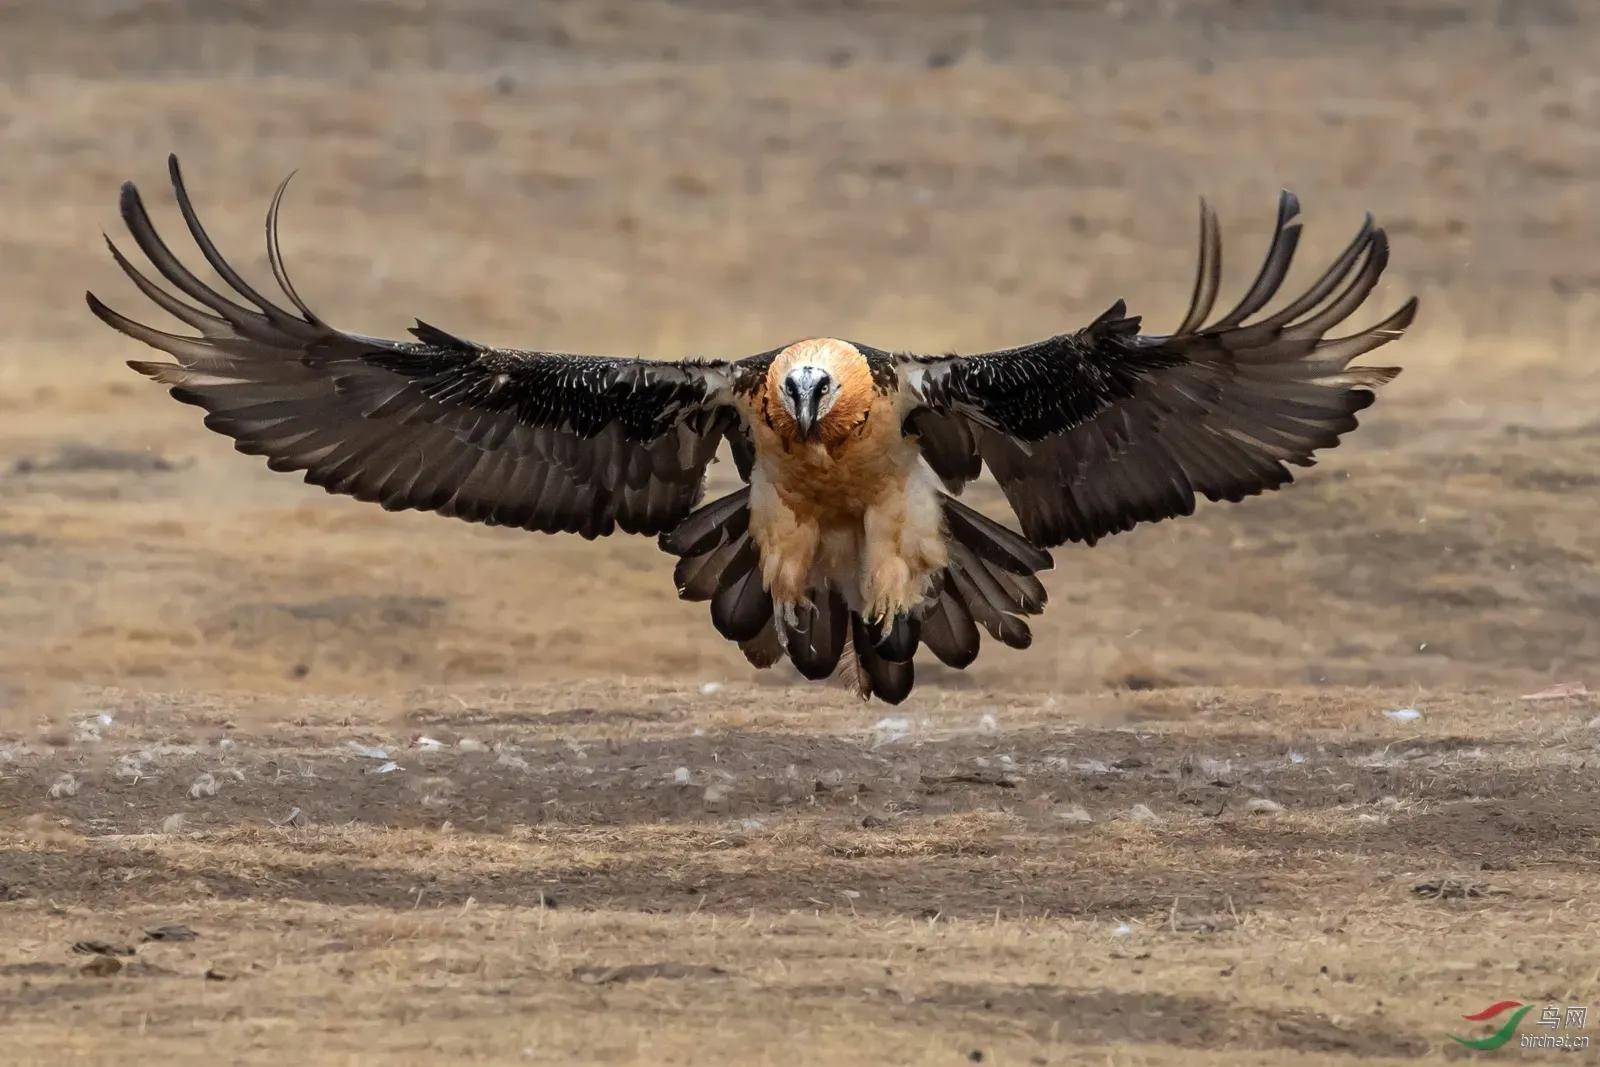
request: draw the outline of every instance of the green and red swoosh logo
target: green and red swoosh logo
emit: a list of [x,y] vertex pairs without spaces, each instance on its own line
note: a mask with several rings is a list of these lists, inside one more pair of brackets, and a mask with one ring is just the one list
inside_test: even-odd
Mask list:
[[1518,1026],[1525,1015],[1532,1010],[1533,1005],[1525,1005],[1513,1000],[1505,1000],[1494,1003],[1478,1012],[1462,1016],[1467,1021],[1480,1022],[1490,1020],[1508,1011],[1512,1012],[1510,1018],[1494,1033],[1486,1037],[1475,1039],[1465,1038],[1452,1034],[1448,1036],[1462,1046],[1476,1050],[1495,1050],[1506,1044],[1514,1035]]

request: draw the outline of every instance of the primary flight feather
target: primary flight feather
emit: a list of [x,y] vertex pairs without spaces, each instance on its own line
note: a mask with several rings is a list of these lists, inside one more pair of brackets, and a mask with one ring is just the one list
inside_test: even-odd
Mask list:
[[[421,509],[484,523],[595,537],[621,531],[653,535],[679,559],[674,580],[685,599],[710,601],[713,624],[761,668],[786,657],[812,680],[849,668],[861,694],[899,703],[911,691],[918,645],[956,669],[977,657],[981,630],[1017,649],[1032,641],[1024,616],[1043,611],[1050,548],[1193,512],[1197,497],[1233,501],[1283,485],[1321,449],[1335,446],[1398,368],[1352,366],[1352,360],[1400,336],[1417,310],[1414,298],[1378,325],[1337,338],[1326,336],[1364,304],[1388,262],[1388,238],[1370,220],[1307,292],[1259,318],[1285,281],[1299,238],[1298,201],[1284,192],[1270,249],[1255,282],[1235,307],[1212,321],[1222,265],[1216,217],[1202,204],[1199,268],[1188,315],[1170,336],[1143,335],[1120,301],[1084,329],[1013,349],[968,356],[919,357],[821,337],[741,359],[672,362],[500,349],[476,344],[419,321],[403,343],[346,333],[324,323],[295,292],[278,247],[281,185],[267,213],[268,261],[288,308],[254,288],[224,260],[198,220],[175,158],[168,160],[178,208],[201,255],[232,292],[221,292],[193,274],[159,237],[133,184],[123,186],[120,210],[135,243],[169,288],[152,280],[111,244],[111,255],[145,296],[195,332],[181,335],[142,325],[88,295],[89,308],[108,325],[171,355],[177,362],[132,361],[129,365],[208,413],[204,422],[276,470],[303,471],[308,482],[394,510]],[[955,499],[986,464],[1021,524],[1020,534]],[[746,487],[701,505],[705,469],[726,439]]]

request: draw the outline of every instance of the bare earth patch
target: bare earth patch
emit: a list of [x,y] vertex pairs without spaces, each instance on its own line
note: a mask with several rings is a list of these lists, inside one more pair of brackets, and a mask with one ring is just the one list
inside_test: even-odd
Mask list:
[[[0,905],[10,937],[0,955],[0,1015],[22,1056],[125,1047],[180,1060],[217,1041],[272,1059],[294,1033],[316,1031],[320,1061],[441,1054],[488,1060],[647,1062],[956,1062],[976,1052],[992,1062],[1148,1062],[1179,1048],[1191,1063],[1408,1061],[1444,1051],[1461,1015],[1514,991],[1524,999],[1582,1000],[1595,921],[1587,900],[1600,826],[1592,774],[1600,699],[1573,696],[1549,707],[1481,693],[1411,692],[1420,720],[1392,721],[1393,691],[1192,691],[1050,701],[996,694],[954,695],[863,730],[858,706],[829,694],[774,701],[769,690],[634,683],[574,699],[569,687],[408,694],[386,718],[352,702],[301,702],[278,717],[233,721],[229,699],[101,693],[106,715],[0,749]],[[192,941],[161,936],[174,923],[194,930]],[[75,942],[107,947],[87,962]]]

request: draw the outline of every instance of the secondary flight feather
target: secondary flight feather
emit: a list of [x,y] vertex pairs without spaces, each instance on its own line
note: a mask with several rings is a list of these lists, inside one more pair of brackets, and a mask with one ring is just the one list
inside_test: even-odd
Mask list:
[[[133,184],[122,187],[121,216],[158,282],[111,244],[111,255],[143,295],[194,332],[170,333],[122,315],[88,293],[89,308],[108,325],[173,357],[129,365],[207,412],[204,423],[280,471],[301,471],[307,482],[394,510],[417,509],[484,523],[597,538],[617,531],[655,536],[678,560],[674,579],[684,599],[709,601],[713,625],[760,668],[787,657],[807,679],[848,672],[861,694],[899,703],[911,692],[919,646],[956,669],[977,658],[982,633],[1018,649],[1032,642],[1025,617],[1043,611],[1050,548],[1193,512],[1198,498],[1233,501],[1284,485],[1322,449],[1335,446],[1398,368],[1353,365],[1353,360],[1400,336],[1416,314],[1414,298],[1372,328],[1328,337],[1366,302],[1389,260],[1388,238],[1370,219],[1310,289],[1263,316],[1284,282],[1300,239],[1299,202],[1284,192],[1269,250],[1256,280],[1233,308],[1215,319],[1222,257],[1215,215],[1202,204],[1199,267],[1189,311],[1173,334],[1146,336],[1120,300],[1085,328],[1017,348],[966,356],[917,356],[831,338],[807,339],[741,359],[673,362],[485,347],[419,321],[405,342],[338,331],[309,309],[288,276],[278,242],[281,185],[266,214],[268,258],[281,297],[268,298],[231,267],[204,230],[174,157],[168,161],[177,206],[196,248],[229,291],[204,282],[164,243]],[[1020,523],[1020,533],[960,502],[957,495],[987,465]],[[705,468],[726,441],[745,487],[702,504]]]

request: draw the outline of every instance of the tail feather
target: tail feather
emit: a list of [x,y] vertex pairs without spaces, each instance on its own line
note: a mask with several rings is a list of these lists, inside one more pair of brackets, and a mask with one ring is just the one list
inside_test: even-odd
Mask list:
[[841,673],[863,698],[876,697],[894,705],[906,699],[915,683],[914,653],[922,643],[942,662],[957,670],[971,665],[980,651],[982,629],[1011,648],[1030,646],[1033,635],[1023,617],[1041,612],[1048,597],[1036,574],[1052,565],[1051,556],[1018,533],[948,496],[942,500],[949,539],[949,563],[935,578],[934,592],[909,616],[895,619],[886,629],[870,624],[850,609],[842,592],[831,587],[812,591],[813,604],[779,613],[762,583],[759,550],[749,532],[749,494],[747,488],[703,505],[660,540],[663,548],[681,557],[673,576],[683,599],[710,602],[712,621],[720,633],[737,643],[749,662],[764,669],[787,656],[802,676],[816,681]]
[[700,555],[713,549],[721,542],[733,539],[747,531],[749,514],[749,488],[745,487],[735,492],[708,502],[686,516],[677,527],[659,536],[660,547],[667,552],[683,557]]
[[1036,573],[1053,565],[1050,555],[1014,531],[947,495],[942,502],[950,539],[950,559],[937,595],[924,607],[922,637],[934,654],[948,665],[962,669],[976,658],[980,644],[979,626],[1010,647],[1022,649],[1031,645],[1031,630],[1020,616],[1041,613],[1048,596]]
[[1039,614],[1043,611],[1048,599],[1048,594],[1042,582],[1035,576],[1030,574],[1024,575],[1014,574],[997,568],[986,562],[991,576],[1004,590],[1017,606],[1016,610],[1031,614]]
[[881,658],[894,662],[907,662],[913,658],[920,639],[920,617],[901,615],[893,619],[886,629],[877,623],[867,623],[867,629],[874,642],[875,651]]
[[663,548],[681,555],[673,576],[681,598],[692,601],[710,601],[713,625],[726,637],[740,644],[748,659],[760,666],[776,662],[781,646],[773,618],[773,602],[761,582],[758,549],[748,531],[748,489],[742,490],[704,505],[659,540]]
[[957,564],[952,563],[948,570],[951,581],[945,595],[957,596],[978,623],[996,639],[1015,649],[1025,649],[1031,645],[1031,630],[1022,619],[1007,613],[1004,604],[997,604],[974,581],[971,575]]
[[741,651],[752,665],[759,669],[765,669],[771,667],[783,657],[784,650],[775,619],[770,617],[765,626],[755,637],[739,643]]
[[1029,575],[1053,568],[1053,560],[1049,552],[1035,545],[1019,533],[946,494],[943,501],[943,510],[947,527],[952,537],[992,563],[1013,574]]
[[1046,597],[1043,585],[1031,574],[1014,574],[990,563],[965,544],[957,541],[950,544],[950,566],[964,572],[998,610],[1010,613],[1037,614],[1042,611]]
[[700,555],[683,557],[674,569],[674,579],[682,599],[699,602],[711,600],[720,586],[723,574],[734,557],[742,549],[745,537],[741,536],[717,545],[709,551]]
[[830,588],[813,594],[814,605],[798,609],[794,622],[780,620],[787,652],[798,671],[809,680],[822,680],[831,676],[838,667],[846,647],[849,628],[849,612],[839,592]]
[[858,672],[858,686],[863,696],[875,696],[891,704],[899,704],[908,696],[914,684],[914,667],[910,656],[899,662],[883,658],[873,633],[857,612],[850,615],[852,645]]
[[759,557],[755,544],[745,535],[740,549],[721,576],[719,587],[711,599],[711,613],[713,624],[722,635],[735,642],[744,642],[756,638],[773,618],[773,601],[763,585],[758,563]]
[[971,614],[959,594],[950,589],[946,586],[921,619],[921,639],[940,661],[954,669],[964,669],[976,659],[980,646],[980,634]]
[[869,700],[872,695],[872,685],[871,680],[861,666],[853,641],[846,641],[838,665],[837,673],[847,687],[862,700]]

